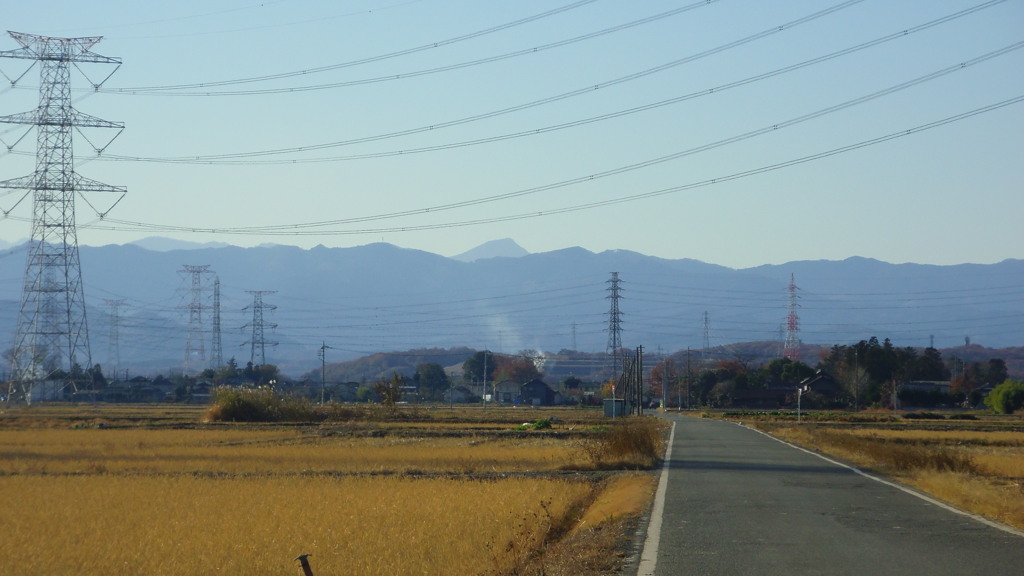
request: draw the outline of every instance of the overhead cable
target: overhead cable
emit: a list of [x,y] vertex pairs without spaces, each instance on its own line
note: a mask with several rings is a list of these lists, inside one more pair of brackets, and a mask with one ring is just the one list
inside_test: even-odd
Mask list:
[[[955,20],[1007,0],[992,0],[987,2],[911,28],[905,29],[831,53],[739,80],[652,103],[574,121],[494,136],[432,146],[342,156],[311,158],[260,160],[251,159],[263,156],[292,154],[317,149],[323,149],[325,145],[214,155],[170,157],[141,157],[117,155],[105,155],[97,158],[104,160],[180,164],[223,165],[279,165],[359,160],[407,155],[453,149],[537,135],[603,121],[643,112],[705,96],[721,93],[728,90],[771,78],[847,55]],[[362,139],[334,142],[330,147],[340,147],[367,141]]]
[[[585,210],[631,202],[705,187],[775,171],[868,147],[933,129],[1019,103],[1024,101],[1024,94],[935,121],[822,152],[719,177],[653,191],[547,210],[533,211],[511,215],[430,224],[360,229],[334,230],[308,230],[278,226],[261,229],[215,228],[189,227],[154,224],[108,218],[88,226],[97,229],[115,231],[147,230],[231,234],[282,235],[345,235],[391,233],[454,228],[521,220]],[[103,221],[107,225],[98,225]]]
[[[642,78],[741,46],[796,27],[846,8],[864,0],[850,0],[781,25],[774,26],[758,33],[673,61],[597,84],[590,85],[570,91],[510,107],[449,121],[377,135],[327,143],[270,150],[186,157],[182,160],[206,159],[211,160],[241,157],[251,157],[311,151],[377,141],[439,130],[492,118],[545,105]],[[1007,0],[991,0],[991,4]]]
[[578,0],[578,1],[550,10],[506,23],[447,39],[428,43],[423,45],[356,60],[309,69],[252,77],[227,80],[173,85],[129,87],[105,90],[114,93],[140,94],[148,92],[160,92],[225,86],[252,83],[313,74],[386,60],[457,43],[502,31],[569,11],[597,1],[598,0]]
[[[294,224],[212,229],[206,231],[220,233],[274,235],[348,234],[385,231],[406,231],[432,229],[521,219],[525,216],[467,221],[463,223],[431,224],[416,226],[404,226],[356,231],[323,231],[326,227],[420,215],[461,208],[525,196],[592,181],[641,169],[703,152],[773,132],[879,98],[1012,52],[1024,47],[1024,40],[1008,46],[881,90],[781,122],[772,123],[759,129],[660,157],[562,181],[516,191],[437,206],[425,209],[416,209],[380,215]],[[156,224],[148,225],[137,223],[140,227],[154,230],[173,231],[197,231],[191,227],[169,226]],[[588,204],[583,206],[593,206],[619,203],[619,200],[609,200],[594,204]],[[127,221],[108,219],[107,221],[129,225]],[[555,214],[576,209],[558,209]]]

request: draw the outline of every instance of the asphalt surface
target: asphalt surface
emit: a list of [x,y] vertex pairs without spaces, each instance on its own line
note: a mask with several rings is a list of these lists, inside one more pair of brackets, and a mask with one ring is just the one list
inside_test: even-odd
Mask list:
[[891,575],[908,576],[983,575],[1010,576],[1024,574],[1024,538],[926,500],[743,427],[728,422],[673,416],[676,426],[668,473],[653,573],[657,576],[680,575]]

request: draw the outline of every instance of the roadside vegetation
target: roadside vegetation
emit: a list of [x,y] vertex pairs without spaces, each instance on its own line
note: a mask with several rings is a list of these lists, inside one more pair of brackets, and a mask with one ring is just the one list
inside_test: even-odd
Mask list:
[[225,405],[204,408],[61,406],[6,409],[0,422],[0,491],[10,496],[0,524],[1,575],[30,573],[91,575],[126,573],[154,575],[259,574],[274,575],[296,573],[295,555],[310,552],[315,574],[593,575],[613,573],[623,563],[632,532],[654,489],[654,477],[643,470],[656,465],[664,447],[664,427],[654,418],[604,419],[597,410],[517,408],[351,407],[354,417],[340,418],[342,408],[301,403],[315,418],[303,422],[291,406],[272,398],[246,405],[254,397],[226,396]]
[[1024,408],[1024,381],[1008,379],[1002,383],[995,387],[985,398],[985,404],[996,413],[1003,414],[1011,414]]

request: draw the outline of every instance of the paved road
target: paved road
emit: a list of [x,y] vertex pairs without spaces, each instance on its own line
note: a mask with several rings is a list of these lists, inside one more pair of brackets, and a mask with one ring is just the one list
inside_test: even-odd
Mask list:
[[[1024,538],[960,514],[729,422],[672,416],[676,424],[657,549],[654,575],[889,575],[985,575],[1004,576],[1024,574]],[[650,573],[651,543],[649,539],[639,571]],[[656,531],[657,519],[652,519],[651,530]]]

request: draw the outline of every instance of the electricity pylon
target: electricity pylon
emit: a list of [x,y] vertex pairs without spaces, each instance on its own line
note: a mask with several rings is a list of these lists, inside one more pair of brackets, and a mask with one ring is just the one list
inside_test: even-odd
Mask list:
[[268,342],[265,338],[265,328],[275,329],[277,324],[269,324],[264,321],[264,310],[275,310],[276,306],[263,303],[263,296],[276,293],[276,291],[246,291],[253,296],[253,304],[244,308],[243,310],[253,310],[253,321],[248,325],[252,331],[252,338],[242,345],[250,344],[251,351],[250,362],[255,366],[260,366],[266,363],[265,349],[267,345],[275,346],[278,342]]
[[120,309],[126,300],[122,299],[104,299],[104,302],[109,308],[108,357],[107,355],[108,374],[111,375],[113,380],[117,380],[119,374],[120,368],[119,330],[120,326]]
[[791,278],[788,288],[788,310],[786,326],[786,333],[783,353],[784,357],[790,360],[796,360],[799,356],[800,339],[799,338],[799,318],[797,310],[799,306],[798,301],[799,297],[797,293],[798,288],[795,282],[795,277],[791,273]]
[[701,354],[702,363],[706,358],[710,349],[710,318],[709,314],[706,310],[703,315],[703,334]]
[[[9,32],[22,48],[0,52],[0,57],[33,60],[40,68],[39,105],[32,111],[0,117],[0,122],[35,127],[37,135],[35,171],[29,175],[0,182],[0,188],[25,191],[15,206],[31,194],[33,209],[32,225],[16,334],[11,359],[12,378],[8,398],[30,403],[34,400],[60,399],[69,389],[76,389],[75,374],[92,364],[89,342],[75,218],[75,195],[91,192],[113,193],[123,197],[126,188],[106,185],[80,176],[74,169],[72,132],[84,128],[113,128],[123,130],[123,124],[99,119],[79,112],[71,105],[71,65],[81,71],[80,63],[120,64],[120,60],[92,53],[91,49],[102,37],[58,38]],[[15,86],[28,71],[10,82]],[[5,217],[13,208],[3,210]]]
[[212,354],[211,367],[217,369],[224,365],[223,354],[221,324],[221,313],[220,282],[219,277],[215,275],[214,284],[213,317],[212,348]]
[[620,280],[617,272],[612,272],[611,277],[606,283],[610,285],[606,290],[610,293],[606,298],[610,300],[607,353],[611,354],[612,360],[612,370],[613,376],[618,373],[622,368],[619,360],[622,347],[621,334],[621,313],[619,308],[620,292]]
[[205,302],[204,292],[206,288],[204,277],[210,274],[209,265],[184,265],[179,272],[191,278],[189,292],[191,296],[190,302],[182,307],[188,311],[189,318],[184,367],[185,375],[191,375],[193,370],[199,371],[206,367],[205,332],[203,318],[203,311],[209,307]]

